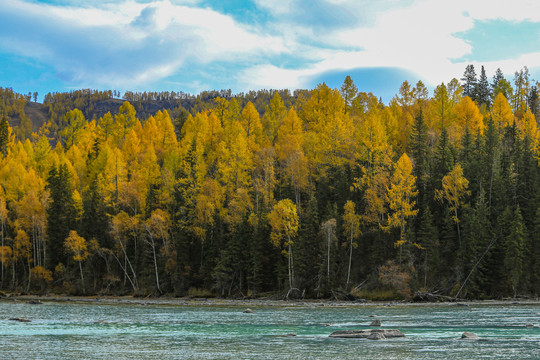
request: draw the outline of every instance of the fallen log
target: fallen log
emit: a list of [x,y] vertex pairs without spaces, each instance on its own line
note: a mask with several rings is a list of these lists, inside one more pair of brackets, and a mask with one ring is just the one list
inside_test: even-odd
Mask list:
[[423,292],[417,291],[412,299],[414,303],[415,302],[452,302],[460,300],[464,300],[453,297],[426,292]]

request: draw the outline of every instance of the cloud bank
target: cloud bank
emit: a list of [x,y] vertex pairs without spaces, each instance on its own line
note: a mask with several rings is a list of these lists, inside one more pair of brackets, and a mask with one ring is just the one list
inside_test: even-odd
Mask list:
[[[71,0],[43,1],[11,0],[0,7],[0,53],[4,56],[18,56],[53,69],[56,77],[68,86],[81,87],[139,89],[149,87],[179,87],[192,92],[214,88],[230,88],[236,91],[263,88],[309,88],[326,73],[353,72],[362,69],[386,68],[420,76],[427,84],[436,84],[461,75],[467,64],[481,65],[475,58],[474,27],[490,21],[535,24],[540,22],[540,5],[530,0],[503,1],[497,0],[481,0],[477,1],[411,0],[358,1],[354,0],[315,0],[308,2],[297,0],[251,0],[249,11],[241,12],[217,10],[208,2],[196,0],[135,1],[131,0],[86,2]],[[510,73],[526,65],[531,68],[540,67],[540,51],[534,51],[534,38],[529,37],[527,47],[512,46],[511,53],[502,49],[490,52],[490,60],[482,63],[490,75],[499,67]]]

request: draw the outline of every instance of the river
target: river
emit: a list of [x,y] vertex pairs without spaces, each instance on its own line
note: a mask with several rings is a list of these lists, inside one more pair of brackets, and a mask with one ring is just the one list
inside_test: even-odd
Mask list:
[[[443,305],[408,305],[336,307],[306,304],[302,306],[256,306],[252,314],[242,313],[246,306],[182,306],[133,304],[45,302],[41,305],[29,305],[22,301],[0,301],[0,358],[5,359],[274,359],[503,359],[540,359],[540,304],[494,305],[473,304],[469,306]],[[396,328],[405,333],[406,337],[376,341],[361,339],[337,339],[327,337],[332,331],[367,328],[372,319],[371,315],[376,315],[382,320],[382,328]],[[480,337],[479,341],[458,340],[464,331],[474,332]],[[14,317],[29,319],[30,323],[9,320]],[[283,337],[289,333],[296,333],[295,337]],[[530,322],[534,327],[525,327]]]

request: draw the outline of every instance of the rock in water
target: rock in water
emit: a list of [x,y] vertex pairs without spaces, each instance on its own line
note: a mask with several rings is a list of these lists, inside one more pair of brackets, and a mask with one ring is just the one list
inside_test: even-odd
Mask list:
[[477,335],[471,332],[464,332],[461,337],[460,339],[463,340],[477,340],[480,338]]
[[532,328],[535,326],[531,323],[528,323],[524,326],[528,328]]
[[29,300],[31,301],[27,301],[26,304],[38,305],[42,304],[42,302],[38,300]]
[[381,320],[377,318],[371,322],[370,326],[376,326],[380,327],[381,325]]
[[329,335],[329,337],[338,338],[366,338],[375,333],[383,334],[385,338],[406,337],[400,330],[394,329],[364,329],[362,330],[344,330],[336,331]]
[[15,318],[10,318],[8,319],[12,321],[25,322],[31,322],[31,320],[23,318],[17,317],[13,317]]
[[386,339],[385,335],[383,333],[377,332],[372,332],[371,335],[368,336],[367,339],[372,340],[382,340]]
[[254,313],[254,311],[248,308],[249,309],[244,310],[243,313]]

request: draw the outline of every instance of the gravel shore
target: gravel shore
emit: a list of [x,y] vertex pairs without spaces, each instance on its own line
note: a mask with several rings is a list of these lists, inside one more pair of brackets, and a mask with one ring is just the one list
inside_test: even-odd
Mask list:
[[117,304],[136,305],[142,306],[153,305],[188,306],[216,306],[239,307],[330,307],[357,307],[390,306],[464,306],[499,305],[503,306],[520,305],[540,305],[540,299],[527,299],[491,300],[450,302],[418,302],[396,301],[341,301],[309,299],[303,300],[246,299],[194,298],[175,298],[171,297],[145,298],[129,296],[113,297],[115,296],[78,296],[56,295],[43,296],[27,295],[8,295],[0,299],[1,301],[40,302],[60,302],[83,303]]

